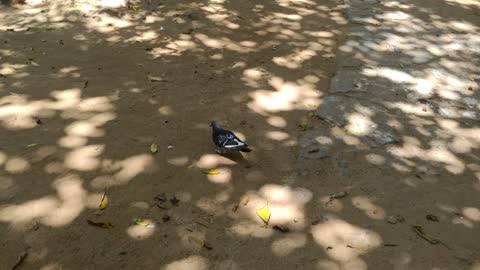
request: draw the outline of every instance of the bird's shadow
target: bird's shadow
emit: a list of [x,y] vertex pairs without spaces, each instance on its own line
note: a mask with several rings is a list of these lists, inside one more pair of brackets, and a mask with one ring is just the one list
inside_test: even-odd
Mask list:
[[235,162],[239,164],[248,165],[248,162],[243,155],[239,152],[231,152],[227,153],[218,153],[216,154],[225,158]]

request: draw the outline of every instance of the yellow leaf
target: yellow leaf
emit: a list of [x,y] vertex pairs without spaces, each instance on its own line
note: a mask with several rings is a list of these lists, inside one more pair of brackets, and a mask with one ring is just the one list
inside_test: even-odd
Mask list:
[[308,115],[309,119],[310,118],[314,116],[314,113],[313,112],[309,112]]
[[137,9],[140,8],[136,5],[132,5],[131,4],[130,9],[135,12],[139,10]]
[[189,236],[189,240],[193,242],[194,242],[200,246],[203,246],[204,245],[204,241],[200,239],[193,236]]
[[102,210],[103,210],[107,207],[108,203],[108,197],[106,193],[106,191],[103,195],[103,196],[99,205],[99,209]]
[[154,153],[158,152],[158,148],[157,144],[153,143],[152,143],[150,147],[150,151],[153,153]]
[[267,203],[266,205],[256,211],[257,214],[262,220],[265,224],[266,225],[268,225],[271,215],[271,212]]
[[190,169],[194,168],[196,166],[196,162],[194,162],[191,164],[186,168]]
[[217,170],[213,170],[215,169],[211,170],[205,170],[201,172],[205,173],[203,174],[214,175],[221,173]]

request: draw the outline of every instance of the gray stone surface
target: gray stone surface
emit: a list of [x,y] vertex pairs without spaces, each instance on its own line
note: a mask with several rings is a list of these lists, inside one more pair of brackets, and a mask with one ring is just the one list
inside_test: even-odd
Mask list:
[[[330,122],[339,127],[345,127],[346,132],[362,129],[368,132],[357,137],[372,147],[376,147],[384,145],[398,142],[399,139],[394,129],[386,124],[388,120],[395,117],[389,114],[386,107],[361,99],[357,99],[353,97],[343,96],[334,96],[332,95],[325,98],[320,106],[316,110],[315,115]],[[350,117],[357,114],[363,118]]]
[[[478,65],[471,65],[479,59],[480,39],[478,35],[459,30],[456,26],[449,27],[432,24],[421,18],[417,17],[413,11],[393,7],[385,9],[385,1],[369,0],[345,0],[347,19],[351,22],[346,41],[339,47],[337,71],[330,84],[329,94],[323,98],[314,115],[342,129],[350,138],[370,147],[377,147],[400,142],[400,134],[417,128],[410,120],[422,118],[429,122],[433,116],[472,122],[480,120],[480,100]],[[302,136],[299,158],[310,159],[318,159],[332,156],[332,150],[338,151],[346,145],[337,142],[343,138],[335,137],[326,131],[322,132],[312,130]],[[334,142],[330,144],[318,143],[318,137],[327,138]],[[347,149],[355,151],[359,149],[356,145]]]
[[331,140],[328,130],[318,129],[314,129],[306,132],[301,136],[299,144],[299,150],[298,159],[320,159],[329,157],[332,153],[332,151],[335,147],[335,140]]

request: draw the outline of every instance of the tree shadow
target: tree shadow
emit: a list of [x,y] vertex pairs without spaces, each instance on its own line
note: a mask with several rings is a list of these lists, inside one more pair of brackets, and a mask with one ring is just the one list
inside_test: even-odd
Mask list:
[[[451,93],[435,91],[429,96],[407,95],[424,86],[430,69],[442,67],[447,76],[455,76],[458,69],[474,71],[461,54],[432,59],[435,48],[416,54],[414,49],[401,51],[392,48],[396,59],[405,59],[403,72],[388,64],[389,55],[376,45],[405,34],[400,23],[383,21],[378,36],[366,31],[378,22],[364,21],[349,25],[351,36],[343,43],[346,24],[341,3],[334,1],[244,1],[131,1],[115,7],[115,1],[92,2],[85,0],[33,4],[13,10],[2,10],[1,34],[0,123],[2,127],[0,157],[0,229],[5,236],[1,245],[10,251],[0,255],[0,265],[12,266],[23,251],[29,252],[21,267],[28,269],[98,268],[153,269],[243,269],[265,267],[272,269],[421,269],[437,267],[475,267],[472,258],[478,226],[475,199],[478,195],[478,128],[471,118],[442,116],[439,108]],[[210,119],[218,119],[256,148],[245,156],[223,157],[215,154],[210,143]],[[421,225],[428,234],[450,245],[454,252],[439,245],[431,246],[412,231],[410,225]],[[446,26],[457,17],[438,12],[446,17],[427,20],[439,30],[454,31]],[[268,203],[272,213],[269,227],[264,228],[255,211]],[[338,66],[350,65],[348,74],[336,72],[329,92],[329,78],[333,75],[338,42]],[[89,226],[87,220],[110,222],[115,226],[109,230]],[[425,48],[438,40],[426,34],[415,41]],[[156,223],[154,228],[134,225],[135,217]],[[102,212],[98,205],[106,189],[110,203]],[[389,217],[398,214],[405,217],[406,223],[389,224]],[[441,222],[435,224],[423,218],[426,213],[436,214]],[[426,5],[410,14],[424,20]],[[396,7],[384,5],[381,13],[396,12]],[[201,174],[205,169],[218,169],[219,175]],[[456,4],[454,14],[462,14],[465,5]],[[288,234],[273,228],[274,224],[288,227]],[[150,153],[150,144],[158,144],[158,153]],[[464,90],[458,92],[459,100],[468,100]],[[332,198],[339,191],[347,191],[346,197]],[[366,41],[358,43],[349,40],[358,35]],[[428,62],[406,66],[418,58]],[[476,25],[470,15],[463,22]],[[398,42],[398,48],[412,41]],[[457,78],[447,77],[445,85]],[[442,149],[442,138],[448,146]]]

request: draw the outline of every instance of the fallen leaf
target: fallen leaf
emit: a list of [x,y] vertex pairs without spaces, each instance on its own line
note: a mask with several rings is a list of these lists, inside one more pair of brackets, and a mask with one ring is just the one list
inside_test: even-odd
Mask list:
[[314,226],[320,223],[322,221],[319,219],[312,221],[311,224],[312,225]]
[[99,209],[102,210],[106,209],[107,206],[109,201],[108,202],[108,197],[105,191],[103,195],[103,196],[99,205]]
[[194,168],[196,166],[196,162],[194,162],[191,164],[186,168],[190,169]]
[[204,241],[198,238],[193,236],[189,236],[189,239],[190,241],[195,243],[199,245],[199,246],[203,246],[204,245]]
[[335,199],[342,198],[348,195],[348,193],[344,191],[341,192],[340,192],[330,195],[331,200],[332,199]]
[[153,143],[152,143],[150,147],[151,154],[152,153],[156,153],[158,152],[158,148],[157,144]]
[[428,104],[432,102],[427,99],[423,98],[418,98],[417,101],[423,104]]
[[242,204],[243,204],[243,206],[249,205],[248,204],[250,200],[250,198],[251,197],[247,196]]
[[27,148],[33,147],[39,144],[37,143],[33,143],[26,146],[29,147]]
[[154,76],[148,76],[148,77],[151,82],[167,82],[169,81],[160,77]]
[[311,118],[315,115],[314,114],[313,112],[309,112],[308,115],[309,118]]
[[163,205],[162,206],[162,202],[160,202],[156,204],[157,207],[164,210],[169,209]]
[[423,235],[424,233],[423,228],[421,226],[415,225],[411,227],[417,232]]
[[89,225],[105,229],[110,229],[114,227],[110,222],[96,222],[91,220],[87,220],[87,222]]
[[269,219],[270,221],[271,213],[271,212],[267,203],[266,205],[256,211],[257,214],[262,220],[265,224],[266,225],[268,225]]
[[431,214],[427,214],[429,215],[426,215],[426,219],[433,222],[439,222],[439,220],[437,216]]
[[178,206],[178,203],[181,201],[177,199],[175,195],[174,197],[170,199],[171,204],[175,206]]
[[83,87],[84,89],[88,87],[89,81],[88,80],[84,82],[84,86]]
[[308,128],[308,123],[305,121],[304,121],[300,123],[299,126],[300,127],[302,131],[306,131]]
[[137,5],[132,5],[134,4],[130,5],[129,7],[133,12],[137,12],[139,8]]
[[439,240],[428,237],[424,232],[422,227],[417,225],[412,226],[412,227],[415,233],[422,238],[430,243],[430,244],[435,245],[441,243]]
[[25,260],[28,255],[28,248],[26,251],[22,252],[11,269],[13,270],[18,269],[19,269],[21,265]]
[[212,250],[214,248],[212,247],[208,244],[209,243],[204,242],[203,247],[204,248],[208,250]]
[[202,240],[198,238],[193,236],[189,236],[189,239],[190,241],[195,243],[201,247],[206,249],[208,250],[212,250],[213,248],[203,240]]
[[216,175],[220,173],[218,170],[213,169],[211,170],[207,170],[201,171],[205,174],[212,175]]
[[287,233],[291,231],[290,230],[288,227],[281,225],[277,225],[273,226],[273,229],[277,230],[283,233]]
[[33,118],[37,125],[40,125],[44,122],[40,121],[42,120],[37,117],[33,117]]
[[168,222],[170,220],[170,216],[166,214],[162,217],[163,222]]
[[164,193],[160,193],[162,194],[159,194],[153,198],[161,202],[165,202],[167,199],[166,194]]
[[232,212],[236,212],[238,210],[239,206],[238,204],[234,205],[232,208]]
[[135,218],[134,221],[135,225],[146,227],[152,228],[155,227],[155,224],[150,223],[143,220],[144,219]]
[[396,214],[398,215],[392,215],[387,218],[387,222],[391,224],[394,224],[401,223],[405,222],[405,218],[403,216]]
[[333,200],[342,198],[347,196],[348,194],[347,192],[343,191],[341,192],[340,192],[333,194],[329,196],[329,200],[327,201],[327,205],[328,204],[333,201]]

